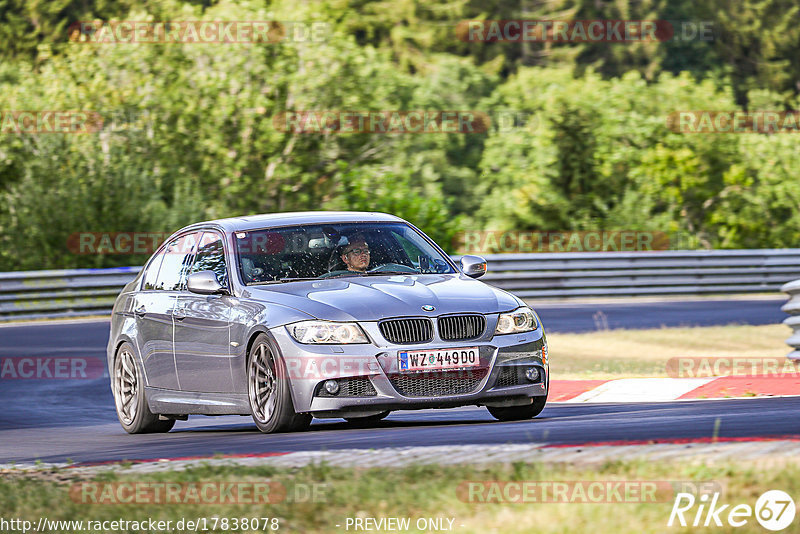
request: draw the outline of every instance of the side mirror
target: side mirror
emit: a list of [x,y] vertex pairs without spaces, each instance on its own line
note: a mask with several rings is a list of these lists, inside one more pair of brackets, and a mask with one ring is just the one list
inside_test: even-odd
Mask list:
[[474,278],[478,278],[487,272],[487,263],[485,259],[479,256],[471,255],[466,255],[461,257],[460,264],[461,270],[468,276]]
[[203,295],[222,294],[227,294],[227,289],[220,284],[214,272],[209,270],[206,270],[190,274],[187,280],[187,289],[191,292]]

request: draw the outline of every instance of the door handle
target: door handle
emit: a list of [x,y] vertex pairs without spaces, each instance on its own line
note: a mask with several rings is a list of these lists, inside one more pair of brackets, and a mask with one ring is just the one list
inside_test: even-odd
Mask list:
[[185,309],[186,308],[180,307],[182,308],[177,308],[173,310],[172,314],[174,319],[180,321],[186,318]]
[[142,305],[140,306],[134,310],[134,315],[138,318],[144,317],[146,314],[146,306]]

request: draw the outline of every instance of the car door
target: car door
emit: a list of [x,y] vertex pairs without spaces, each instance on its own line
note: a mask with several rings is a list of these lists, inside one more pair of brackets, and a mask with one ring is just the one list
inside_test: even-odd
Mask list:
[[166,244],[148,265],[141,290],[136,299],[133,310],[139,332],[140,350],[148,386],[157,388],[179,390],[180,386],[175,364],[173,344],[173,310],[182,278],[185,274],[185,264],[191,256],[197,237],[196,233],[179,237]]
[[[174,345],[176,364],[182,390],[197,392],[233,392],[230,335],[230,319],[232,299],[229,295],[203,295],[195,294],[183,289],[178,296],[174,313]],[[189,274],[206,270],[213,271],[222,285],[228,287],[228,274],[225,259],[223,240],[221,234],[213,231],[205,231],[200,239],[194,261],[189,270]]]
[[151,387],[170,389],[178,389],[177,378],[172,350],[172,312],[173,299],[158,288],[158,273],[164,257],[164,248],[149,262],[142,286],[133,303],[133,310],[138,334],[137,339],[139,352],[141,356],[147,385]]

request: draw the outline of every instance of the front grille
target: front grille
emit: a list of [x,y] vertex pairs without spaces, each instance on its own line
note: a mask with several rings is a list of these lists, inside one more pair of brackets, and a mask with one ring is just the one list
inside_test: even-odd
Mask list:
[[329,394],[323,387],[324,381],[319,383],[316,389],[316,395],[320,397],[362,397],[377,396],[376,391],[369,378],[365,376],[353,377],[337,379],[341,390],[335,395]]
[[398,393],[407,397],[437,397],[473,393],[487,374],[487,369],[482,368],[471,370],[445,371],[438,371],[409,374],[392,374],[388,375],[389,380]]
[[426,318],[408,318],[406,319],[396,319],[386,320],[379,323],[379,328],[385,339],[394,344],[423,343],[432,340],[433,332],[431,321]]
[[444,340],[464,340],[475,339],[481,336],[485,330],[486,322],[485,317],[481,315],[457,315],[455,316],[447,316],[438,318],[438,325],[440,337]]

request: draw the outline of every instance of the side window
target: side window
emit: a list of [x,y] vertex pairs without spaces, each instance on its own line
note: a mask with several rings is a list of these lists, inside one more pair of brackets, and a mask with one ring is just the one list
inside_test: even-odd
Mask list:
[[198,248],[195,261],[190,271],[192,273],[209,270],[215,273],[220,284],[224,286],[228,285],[228,278],[225,260],[223,243],[220,235],[213,232],[205,232],[202,236]]
[[164,258],[161,267],[155,289],[170,291],[178,291],[185,285],[186,269],[188,262],[190,262],[195,249],[198,233],[186,235],[176,239],[169,243],[165,250]]
[[162,250],[151,261],[144,276],[144,282],[142,288],[144,290],[151,290],[156,289],[158,275],[164,256],[164,250]]

